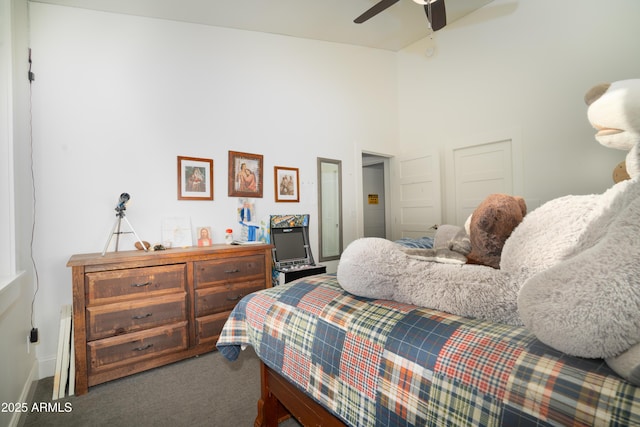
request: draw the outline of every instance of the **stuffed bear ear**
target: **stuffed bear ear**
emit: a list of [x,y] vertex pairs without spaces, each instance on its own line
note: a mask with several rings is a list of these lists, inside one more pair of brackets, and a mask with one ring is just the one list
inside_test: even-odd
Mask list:
[[514,196],[515,199],[518,203],[523,217],[525,216],[527,212],[527,208],[525,200],[522,197],[518,196]]
[[610,83],[602,83],[592,87],[588,90],[584,97],[585,104],[588,106],[590,105],[602,96],[610,87]]

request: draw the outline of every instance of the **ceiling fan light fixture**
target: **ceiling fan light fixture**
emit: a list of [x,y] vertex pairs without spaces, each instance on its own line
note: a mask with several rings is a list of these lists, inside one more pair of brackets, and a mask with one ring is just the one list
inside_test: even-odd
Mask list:
[[426,5],[431,3],[432,4],[439,0],[412,0],[416,3],[422,5]]

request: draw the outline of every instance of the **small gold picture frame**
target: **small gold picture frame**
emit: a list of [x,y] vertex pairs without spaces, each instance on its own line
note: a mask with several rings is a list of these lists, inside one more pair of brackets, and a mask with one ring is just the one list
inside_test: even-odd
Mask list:
[[299,169],[295,168],[279,166],[274,166],[275,198],[275,202],[299,202],[300,198],[299,193]]

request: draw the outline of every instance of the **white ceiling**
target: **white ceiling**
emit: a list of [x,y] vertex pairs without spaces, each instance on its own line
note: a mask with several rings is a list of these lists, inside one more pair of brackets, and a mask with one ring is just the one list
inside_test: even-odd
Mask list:
[[[362,24],[353,23],[354,19],[375,4],[378,0],[172,0],[31,0],[38,2],[110,12],[165,19],[285,35],[397,51],[427,36],[428,30],[424,7],[411,0],[402,0],[381,13]],[[452,22],[492,1],[488,0],[446,0],[447,22]]]

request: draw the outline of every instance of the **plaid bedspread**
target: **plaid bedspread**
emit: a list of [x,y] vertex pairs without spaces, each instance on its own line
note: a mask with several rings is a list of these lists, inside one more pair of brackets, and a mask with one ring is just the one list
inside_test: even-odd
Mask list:
[[473,320],[437,311],[394,302],[356,297],[347,293],[338,285],[335,274],[310,277],[248,295],[236,307],[225,324],[217,347],[226,358],[235,361],[243,345],[251,345],[266,364],[351,426],[640,426],[640,389],[631,385],[612,372],[603,361],[575,358],[560,353],[541,343],[524,328]]

